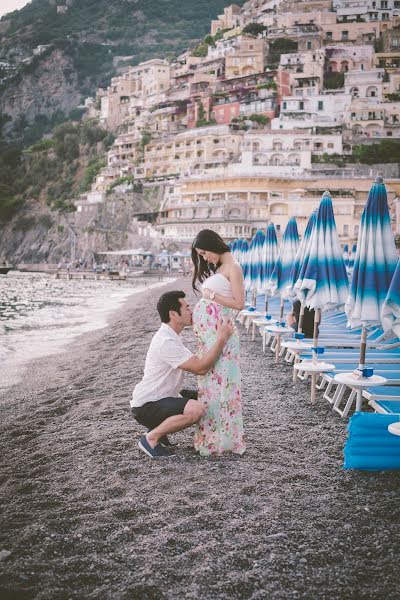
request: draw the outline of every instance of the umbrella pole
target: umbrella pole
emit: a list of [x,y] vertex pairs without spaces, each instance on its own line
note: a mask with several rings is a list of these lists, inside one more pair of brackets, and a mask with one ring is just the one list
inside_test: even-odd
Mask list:
[[[279,360],[279,356],[281,345],[281,336],[279,333],[277,336],[276,350],[276,354],[275,359],[277,364]],[[280,320],[281,322],[283,318],[284,306],[284,301],[281,297],[280,308]]]
[[265,311],[266,315],[268,313],[269,299],[267,292],[265,295]]
[[[359,369],[362,373],[365,366],[366,357],[367,335],[367,329],[363,326],[361,336],[360,352],[359,365]],[[361,411],[362,405],[362,389],[357,389],[356,407],[356,411]]]
[[[317,308],[315,311],[314,327],[313,336],[313,347],[317,349],[318,343],[319,327],[321,316],[321,309]],[[316,389],[317,373],[312,373],[311,380],[312,380],[311,385],[311,404],[316,404]],[[317,362],[317,355],[315,351],[313,354],[313,363],[316,364]]]
[[252,296],[252,307],[256,308],[256,300],[257,292],[254,290],[253,289]]
[[297,331],[299,332],[297,333],[302,333],[303,322],[304,318],[305,306],[304,302],[301,302],[299,320],[298,327]]
[[359,367],[360,370],[363,370],[365,366],[366,351],[367,339],[367,330],[364,326],[362,329],[361,338],[360,350]]
[[284,307],[284,301],[281,297],[280,310],[280,321],[284,320],[283,319]]

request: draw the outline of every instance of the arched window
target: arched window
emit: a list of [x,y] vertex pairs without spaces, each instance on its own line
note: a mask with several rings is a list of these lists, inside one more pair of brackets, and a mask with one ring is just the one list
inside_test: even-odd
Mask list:
[[370,86],[367,88],[366,95],[368,97],[377,97],[378,93],[378,88],[375,86]]
[[350,89],[350,93],[353,98],[358,98],[359,96],[359,91],[358,87],[354,87]]

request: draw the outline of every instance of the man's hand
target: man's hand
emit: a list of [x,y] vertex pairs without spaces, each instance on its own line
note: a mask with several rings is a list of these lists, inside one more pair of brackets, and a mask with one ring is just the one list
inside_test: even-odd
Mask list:
[[294,315],[291,312],[287,314],[287,316],[286,320],[289,326],[292,327],[295,325],[296,325],[296,319]]
[[230,338],[234,331],[234,324],[232,320],[226,318],[222,318],[218,321],[217,328],[217,336],[225,342]]

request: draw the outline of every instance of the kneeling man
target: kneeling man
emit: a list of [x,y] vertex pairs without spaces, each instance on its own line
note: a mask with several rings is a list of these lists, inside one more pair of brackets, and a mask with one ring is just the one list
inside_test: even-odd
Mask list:
[[197,400],[180,395],[181,387],[185,371],[198,375],[204,375],[212,368],[222,352],[225,344],[233,332],[233,323],[223,319],[218,325],[218,335],[214,346],[200,358],[196,356],[184,346],[180,334],[184,328],[192,325],[192,312],[183,291],[171,291],[162,295],[157,303],[157,307],[162,323],[152,340],[146,358],[143,379],[134,389],[131,404],[132,411],[137,421],[148,428],[149,432],[141,437],[138,443],[140,449],[151,458],[158,458],[172,455],[171,451],[165,449],[163,445],[170,445],[167,435],[187,428],[198,422],[204,413],[204,406]]

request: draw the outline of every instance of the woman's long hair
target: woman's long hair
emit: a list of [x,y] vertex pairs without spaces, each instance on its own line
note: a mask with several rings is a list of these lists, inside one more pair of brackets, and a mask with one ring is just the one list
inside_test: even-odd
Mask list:
[[196,248],[206,251],[212,252],[221,255],[227,252],[230,252],[230,248],[217,233],[212,230],[206,229],[200,231],[193,242],[191,253],[194,270],[192,284],[193,291],[198,291],[196,285],[197,281],[201,283],[215,272],[220,265],[216,265],[210,264],[202,257],[197,253]]

